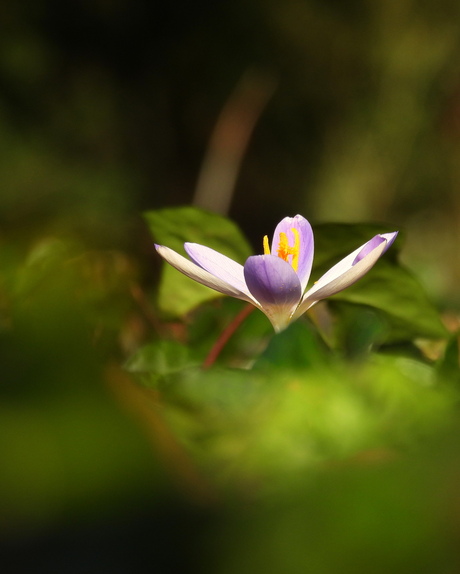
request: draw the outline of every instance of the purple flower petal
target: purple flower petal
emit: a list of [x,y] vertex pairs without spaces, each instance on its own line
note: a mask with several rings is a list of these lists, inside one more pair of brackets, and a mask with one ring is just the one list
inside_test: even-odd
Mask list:
[[249,296],[249,292],[245,282],[243,266],[224,255],[208,247],[193,243],[185,243],[184,247],[187,253],[195,263],[216,277],[224,281]]
[[300,282],[296,273],[288,263],[277,257],[270,255],[261,255],[249,257],[244,267],[244,272],[246,283],[250,292],[257,300],[262,305],[269,304],[292,305],[300,300],[301,290]]
[[380,234],[375,236],[365,244],[365,245],[358,249],[358,253],[353,263],[353,265],[362,259],[367,255],[380,244],[385,241],[385,247],[383,253],[385,253],[394,242],[399,232],[392,232],[390,233]]
[[[280,245],[280,234],[285,232],[290,246],[294,246],[296,241],[295,233],[292,230],[293,228],[297,230],[299,237],[300,247],[299,251],[298,266],[296,271],[301,284],[302,292],[305,290],[310,276],[313,261],[314,249],[314,241],[313,232],[310,224],[305,218],[297,214],[294,218],[286,217],[278,224],[275,230],[271,250],[271,254],[277,256]],[[292,256],[289,256],[288,261],[292,264]]]
[[249,257],[244,267],[244,273],[248,289],[258,302],[261,309],[268,317],[277,331],[284,329],[289,323],[292,314],[301,299],[301,286],[298,276],[289,263],[273,255],[261,255]]
[[372,251],[382,243],[386,241],[380,234],[374,237],[364,245],[356,256],[352,264],[353,266],[360,261],[365,257]]
[[384,253],[389,249],[394,242],[398,234],[398,232],[390,232],[388,233],[380,234],[380,236],[384,238],[387,242],[384,250]]

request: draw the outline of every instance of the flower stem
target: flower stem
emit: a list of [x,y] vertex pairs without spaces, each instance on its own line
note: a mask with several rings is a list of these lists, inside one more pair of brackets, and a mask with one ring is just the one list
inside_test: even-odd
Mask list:
[[248,303],[241,310],[224,330],[214,344],[203,363],[202,368],[206,369],[212,366],[231,337],[242,323],[256,307]]

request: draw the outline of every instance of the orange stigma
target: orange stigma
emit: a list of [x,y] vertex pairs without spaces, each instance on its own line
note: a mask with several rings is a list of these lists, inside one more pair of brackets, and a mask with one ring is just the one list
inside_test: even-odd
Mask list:
[[295,238],[294,245],[290,247],[289,243],[288,238],[286,233],[282,232],[280,234],[279,244],[277,254],[280,258],[288,262],[288,257],[292,256],[290,263],[294,270],[297,271],[298,269],[299,258],[300,244],[300,238],[298,230],[295,228],[291,228],[292,234],[293,232]]

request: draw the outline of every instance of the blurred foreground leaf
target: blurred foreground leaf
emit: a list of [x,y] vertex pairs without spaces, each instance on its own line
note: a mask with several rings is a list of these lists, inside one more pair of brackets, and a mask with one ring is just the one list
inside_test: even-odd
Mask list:
[[[382,451],[384,457],[392,457],[400,452],[416,449],[427,437],[436,435],[451,419],[457,395],[451,388],[438,386],[436,370],[431,366],[405,357],[373,355],[363,364],[348,364],[322,350],[317,341],[304,339],[305,329],[301,327],[280,335],[280,345],[270,345],[253,370],[209,369],[189,368],[162,376],[153,372],[149,382],[160,392],[163,415],[185,447],[219,486],[233,490],[257,484],[258,494],[275,489],[286,489],[299,473],[317,470],[326,464],[356,456],[368,451]],[[280,365],[270,361],[290,346],[293,350]],[[300,346],[302,340],[309,349],[301,355]],[[320,357],[314,359],[315,349],[319,349]]]
[[226,517],[211,535],[216,557],[212,571],[221,574],[234,574],[245,571],[270,574],[312,572],[316,574],[421,573],[456,573],[460,567],[458,548],[459,526],[456,488],[460,466],[458,427],[438,441],[430,442],[422,453],[402,459],[384,460],[376,452],[357,460],[327,468],[318,474],[304,473],[297,475],[289,490],[257,505],[229,506]]
[[[115,399],[112,387],[107,388],[105,369],[109,360],[94,343],[102,340],[101,333],[119,327],[126,305],[119,297],[119,292],[103,277],[107,255],[92,253],[91,258],[74,243],[49,238],[36,244],[23,261],[18,260],[0,270],[0,276],[6,274],[4,301],[6,319],[0,330],[0,361],[2,368],[0,391],[0,505],[0,528],[7,531],[56,522],[64,517],[77,517],[83,520],[121,508],[144,504],[146,498],[153,499],[162,473],[148,441],[131,417],[124,413]],[[98,273],[92,274],[88,259],[97,264]],[[126,281],[124,272],[117,274],[117,284]],[[103,306],[110,299],[109,313]]]
[[192,366],[196,366],[198,362],[192,358],[188,347],[175,341],[163,340],[150,343],[144,346],[131,356],[125,365],[126,370],[135,373],[148,373],[152,376],[164,377]]

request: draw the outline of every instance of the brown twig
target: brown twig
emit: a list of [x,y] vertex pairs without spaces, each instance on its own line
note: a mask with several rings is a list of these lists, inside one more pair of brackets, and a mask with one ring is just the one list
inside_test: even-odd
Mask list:
[[255,308],[254,306],[248,303],[234,318],[230,324],[225,328],[211,349],[203,363],[202,368],[206,369],[212,366],[231,337],[243,322]]

